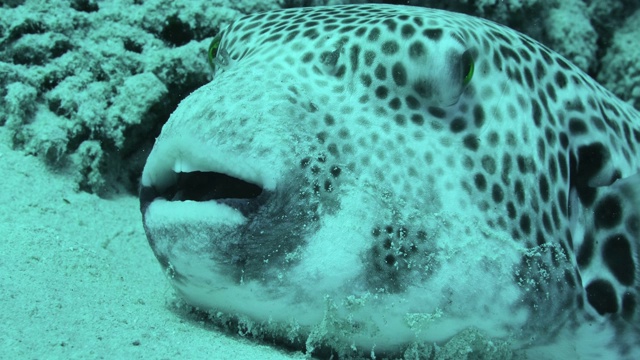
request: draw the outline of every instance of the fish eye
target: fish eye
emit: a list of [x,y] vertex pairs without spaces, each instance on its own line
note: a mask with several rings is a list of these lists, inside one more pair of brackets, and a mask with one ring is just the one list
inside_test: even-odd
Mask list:
[[208,60],[209,64],[213,71],[215,71],[215,64],[214,59],[216,58],[222,36],[218,33],[212,40],[209,46],[208,53]]
[[469,50],[466,50],[462,55],[462,63],[461,61],[463,73],[465,75],[463,79],[463,85],[465,85],[469,84],[473,76],[474,72],[474,62]]

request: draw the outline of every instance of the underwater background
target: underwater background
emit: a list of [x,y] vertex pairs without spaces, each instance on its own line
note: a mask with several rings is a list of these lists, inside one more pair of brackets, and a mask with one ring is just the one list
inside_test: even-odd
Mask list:
[[[205,322],[194,319],[178,301],[150,249],[143,230],[136,191],[144,162],[161,128],[182,98],[212,79],[206,51],[212,38],[240,15],[288,7],[366,2],[362,1],[281,1],[119,0],[101,1],[79,0],[32,1],[6,0],[0,3],[0,265],[0,358],[55,359],[84,358],[166,359],[173,358],[260,359],[305,358],[304,354],[287,352],[237,336],[218,332]],[[614,93],[640,110],[640,1],[585,0],[458,0],[454,1],[377,1],[386,3],[420,5],[456,11],[491,19],[534,37],[572,61]]]

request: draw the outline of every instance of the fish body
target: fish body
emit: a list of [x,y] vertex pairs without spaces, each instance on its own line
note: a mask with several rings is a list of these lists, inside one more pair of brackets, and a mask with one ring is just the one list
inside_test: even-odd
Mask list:
[[345,357],[375,354],[401,354],[415,344],[442,342],[471,328],[531,355],[546,351],[553,356],[562,345],[579,358],[640,358],[639,270],[640,114],[559,55],[526,36],[490,21],[440,10],[374,4],[291,9],[245,16],[234,22],[214,40],[210,54],[216,72],[213,80],[184,99],[166,123],[147,161],[141,180],[141,211],[149,243],[176,290],[187,303],[210,313],[213,322],[241,324],[243,331],[312,352],[322,347]]

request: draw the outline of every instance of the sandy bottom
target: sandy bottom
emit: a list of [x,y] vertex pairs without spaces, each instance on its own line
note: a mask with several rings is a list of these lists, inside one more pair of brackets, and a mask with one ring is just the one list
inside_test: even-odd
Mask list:
[[142,226],[137,198],[128,195],[105,201],[93,195],[76,191],[75,183],[68,174],[50,172],[39,159],[10,149],[6,129],[0,127],[0,359],[176,359],[303,359],[303,354],[287,354],[242,338],[219,333],[205,324],[183,316],[171,306],[173,293],[147,243]]

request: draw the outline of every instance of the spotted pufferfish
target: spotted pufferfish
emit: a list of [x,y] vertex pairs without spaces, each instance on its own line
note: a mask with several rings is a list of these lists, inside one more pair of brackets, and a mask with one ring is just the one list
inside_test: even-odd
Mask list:
[[140,199],[144,227],[151,247],[179,296],[219,324],[320,356],[394,356],[426,344],[441,343],[471,328],[491,339],[504,341],[515,353],[529,356],[640,359],[640,280],[638,250],[640,243],[640,114],[559,55],[526,36],[492,22],[460,14],[417,7],[371,4],[290,9],[250,15],[237,19],[213,40],[210,50],[215,78],[183,100],[162,129],[142,173]]

